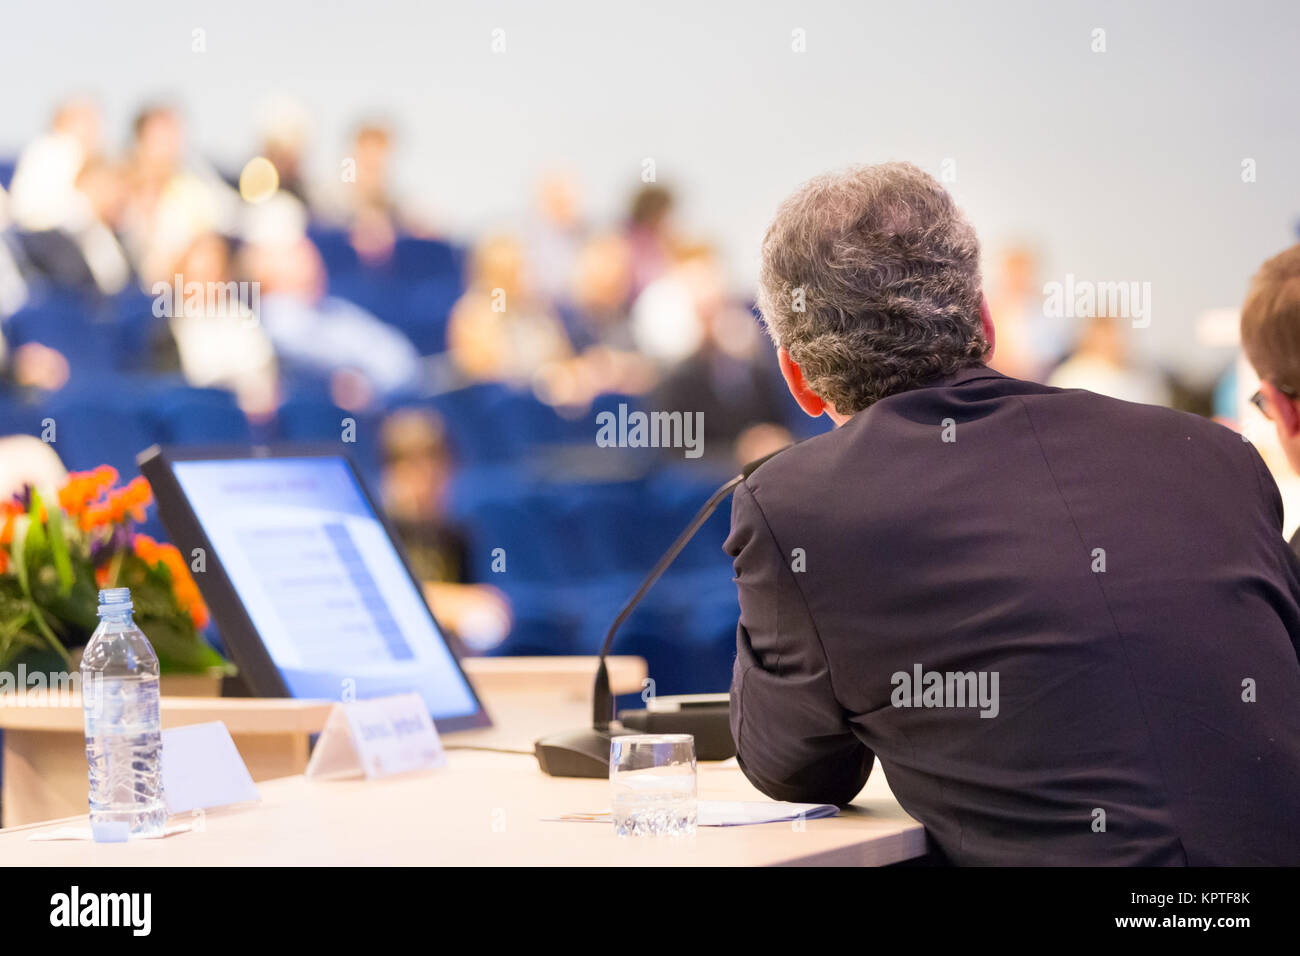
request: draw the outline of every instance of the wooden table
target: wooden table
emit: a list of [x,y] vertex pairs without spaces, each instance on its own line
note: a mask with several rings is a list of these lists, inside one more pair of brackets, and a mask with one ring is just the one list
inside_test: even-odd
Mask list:
[[[82,707],[75,694],[52,697],[30,693],[20,697],[0,697],[0,729],[3,733],[3,787],[0,791],[0,824],[6,827],[85,813],[87,785]],[[311,735],[320,733],[332,702],[252,698],[164,697],[160,703],[163,728],[220,720],[226,724],[255,782],[302,773],[307,764]],[[575,703],[589,699],[596,665],[592,657],[520,658],[466,658],[464,666],[492,715],[494,701],[508,715],[516,715],[515,723],[527,723],[526,712],[546,702]],[[609,659],[611,683],[615,693],[639,692],[647,670],[643,658],[620,656]],[[478,740],[488,743],[499,738],[499,727],[476,733]]]
[[[582,725],[591,717],[585,701],[554,702],[527,694],[488,701],[501,726],[447,736],[448,766],[437,771],[375,781],[309,781],[301,775],[258,784],[262,802],[210,811],[204,818],[202,831],[128,844],[95,844],[87,841],[31,842],[26,836],[49,823],[0,831],[0,859],[11,865],[87,866],[410,865],[570,865],[609,866],[882,865],[920,856],[926,849],[925,831],[897,805],[878,766],[855,803],[835,818],[732,828],[701,828],[694,838],[658,841],[618,839],[607,823],[555,822],[543,819],[569,812],[606,809],[609,804],[609,783],[605,780],[552,778],[542,774],[531,755],[454,749],[476,745],[529,749],[535,736]],[[699,764],[700,799],[763,800],[730,761]],[[85,824],[85,816],[56,825]]]

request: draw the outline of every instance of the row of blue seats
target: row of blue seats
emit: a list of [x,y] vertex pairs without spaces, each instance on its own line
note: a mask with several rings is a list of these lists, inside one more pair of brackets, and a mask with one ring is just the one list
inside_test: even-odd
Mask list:
[[423,356],[446,350],[446,329],[452,309],[464,290],[464,251],[458,246],[441,240],[404,236],[396,239],[391,257],[379,264],[362,263],[344,230],[314,227],[307,233],[319,250],[328,273],[330,293],[355,303],[404,333]]
[[[645,657],[656,694],[700,693],[726,691],[734,659],[738,608],[729,562],[722,558],[713,569],[692,571],[670,570],[649,593],[616,634],[612,652]],[[612,620],[640,582],[641,573],[600,579],[590,583],[532,589],[504,586],[513,606],[515,624],[507,640],[491,652],[495,655],[588,655],[598,653]]]
[[[449,316],[463,289],[459,250],[436,240],[399,238],[392,259],[381,267],[363,267],[354,261],[337,265],[330,272],[330,292],[360,306],[403,333],[422,356],[445,351]],[[13,346],[36,341],[65,353],[75,371],[131,370],[139,368],[148,355],[152,339],[163,334],[162,321],[153,315],[153,298],[135,289],[104,301],[90,301],[69,290],[38,288],[32,302],[4,321],[4,337]],[[326,249],[338,244],[326,242]]]
[[[589,653],[599,646],[606,625],[652,564],[711,491],[718,476],[703,468],[659,468],[646,477],[610,482],[547,479],[524,460],[471,466],[456,478],[452,498],[453,517],[465,526],[470,539],[474,578],[501,586],[515,606],[516,626],[500,653]],[[281,440],[329,444],[355,459],[373,489],[378,476],[378,413],[357,419],[354,443],[342,444],[340,424],[347,415],[322,398],[302,395],[285,402],[273,426],[255,435],[227,392],[189,387],[173,381],[119,377],[86,381],[38,401],[0,400],[0,433],[25,433],[48,438],[69,469],[84,470],[108,462],[126,479],[135,473],[134,454],[152,444],[211,445]],[[725,506],[714,516],[628,624],[618,647],[647,656],[663,693],[714,689],[729,665],[735,620],[729,562],[719,549],[728,525]],[[444,414],[463,417],[497,388],[477,387],[441,398]],[[492,570],[492,551],[504,548],[505,573]],[[153,517],[145,530],[158,536],[163,532]],[[502,406],[510,406],[506,396],[495,396]]]

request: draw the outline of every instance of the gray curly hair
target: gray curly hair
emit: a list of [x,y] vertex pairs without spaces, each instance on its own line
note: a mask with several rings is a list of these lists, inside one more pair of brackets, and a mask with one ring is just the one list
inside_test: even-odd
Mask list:
[[910,163],[886,163],[820,176],[808,182],[782,204],[766,234],[762,247],[758,305],[769,333],[800,367],[809,387],[842,414],[854,414],[882,398],[982,361],[990,350],[980,320],[979,240],[949,194],[935,179]]

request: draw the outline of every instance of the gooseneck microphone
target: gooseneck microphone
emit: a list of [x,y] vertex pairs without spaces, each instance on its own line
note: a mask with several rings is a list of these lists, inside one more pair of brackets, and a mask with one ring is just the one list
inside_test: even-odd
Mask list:
[[717,489],[660,558],[613,620],[602,644],[593,692],[592,728],[547,736],[535,742],[535,752],[541,769],[552,776],[585,777],[603,777],[608,774],[609,742],[612,737],[628,733],[614,721],[614,700],[608,676],[607,658],[618,630],[655,583],[670,566],[720,504],[727,497],[761,465],[785,449],[784,447],[745,465],[742,471]]

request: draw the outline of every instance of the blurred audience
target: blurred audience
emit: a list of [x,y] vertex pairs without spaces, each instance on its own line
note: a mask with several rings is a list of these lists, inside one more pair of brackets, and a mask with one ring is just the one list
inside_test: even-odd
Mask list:
[[697,244],[678,244],[665,271],[641,290],[632,307],[632,334],[638,350],[667,368],[694,354],[704,340],[711,315],[726,304],[726,278],[715,252],[709,245]]
[[304,153],[310,136],[311,122],[305,107],[295,99],[285,96],[273,96],[264,101],[258,109],[257,120],[260,154],[271,162],[277,173],[279,189],[295,198],[309,208],[314,200],[304,172]]
[[724,456],[739,466],[791,443],[794,439],[782,423],[787,407],[784,388],[754,315],[749,310],[719,301],[702,315],[705,333],[696,351],[676,366],[653,393],[651,406],[671,411],[703,412],[704,454],[714,458]]
[[633,295],[640,294],[643,289],[666,271],[671,261],[676,238],[676,227],[674,219],[675,198],[668,188],[655,184],[645,184],[632,197],[627,218],[626,231],[631,250]]
[[[1171,398],[1169,387],[1159,373],[1140,366],[1131,359],[1125,330],[1120,321],[1104,315],[1087,318],[1073,353],[1053,371],[1047,380],[1047,384],[1062,388],[1081,388],[1122,400],[1155,405],[1169,405]],[[998,349],[1003,340],[999,336]]]
[[127,162],[128,197],[123,217],[123,238],[146,288],[159,280],[169,280],[169,268],[197,236],[208,231],[228,232],[233,228],[238,210],[238,195],[211,170],[188,154],[184,125],[178,112],[172,106],[156,105],[144,108],[134,120],[132,145]]
[[454,469],[442,422],[434,413],[410,407],[390,414],[382,426],[383,466],[381,492],[384,510],[395,530],[416,576],[424,583],[427,596],[441,623],[455,632],[469,647],[481,652],[502,641],[511,624],[509,603],[497,588],[469,582],[469,543],[466,534],[447,518],[446,498]]
[[998,344],[990,363],[992,367],[1010,376],[1042,382],[1066,353],[1070,343],[1071,333],[1067,320],[1047,317],[1044,308],[1044,300],[1036,255],[1029,247],[1016,245],[1005,250],[999,257],[989,284],[988,302],[997,332]]
[[254,310],[256,303],[243,300],[234,271],[230,244],[224,237],[210,232],[197,237],[175,265],[175,281],[184,289],[197,288],[197,295],[174,301],[166,323],[176,349],[179,365],[187,381],[194,386],[225,388],[234,394],[242,410],[254,421],[266,421],[273,414],[277,404],[276,365],[272,343],[260,325],[260,318]]
[[98,152],[101,134],[101,120],[98,106],[91,99],[77,98],[62,103],[56,108],[49,130],[32,141],[20,154],[10,188],[12,199],[10,214],[17,228],[26,232],[42,232],[66,227],[77,215],[76,180],[86,161]]
[[524,231],[525,246],[529,261],[529,272],[534,278],[539,293],[553,303],[564,303],[570,292],[570,279],[587,232],[582,216],[577,178],[571,171],[553,170],[544,174],[538,183],[535,213]]
[[327,294],[327,278],[319,251],[307,237],[268,239],[250,244],[241,253],[245,271],[260,288],[261,324],[283,363],[296,369],[329,377],[332,396],[341,407],[353,410],[369,407],[377,398],[418,389],[423,381],[423,368],[416,351],[405,336],[354,303]]
[[569,358],[573,350],[563,326],[548,303],[533,287],[522,245],[511,235],[496,235],[483,241],[472,251],[467,290],[452,310],[448,330],[448,347],[454,367],[466,381],[495,381],[523,385],[549,365]]

